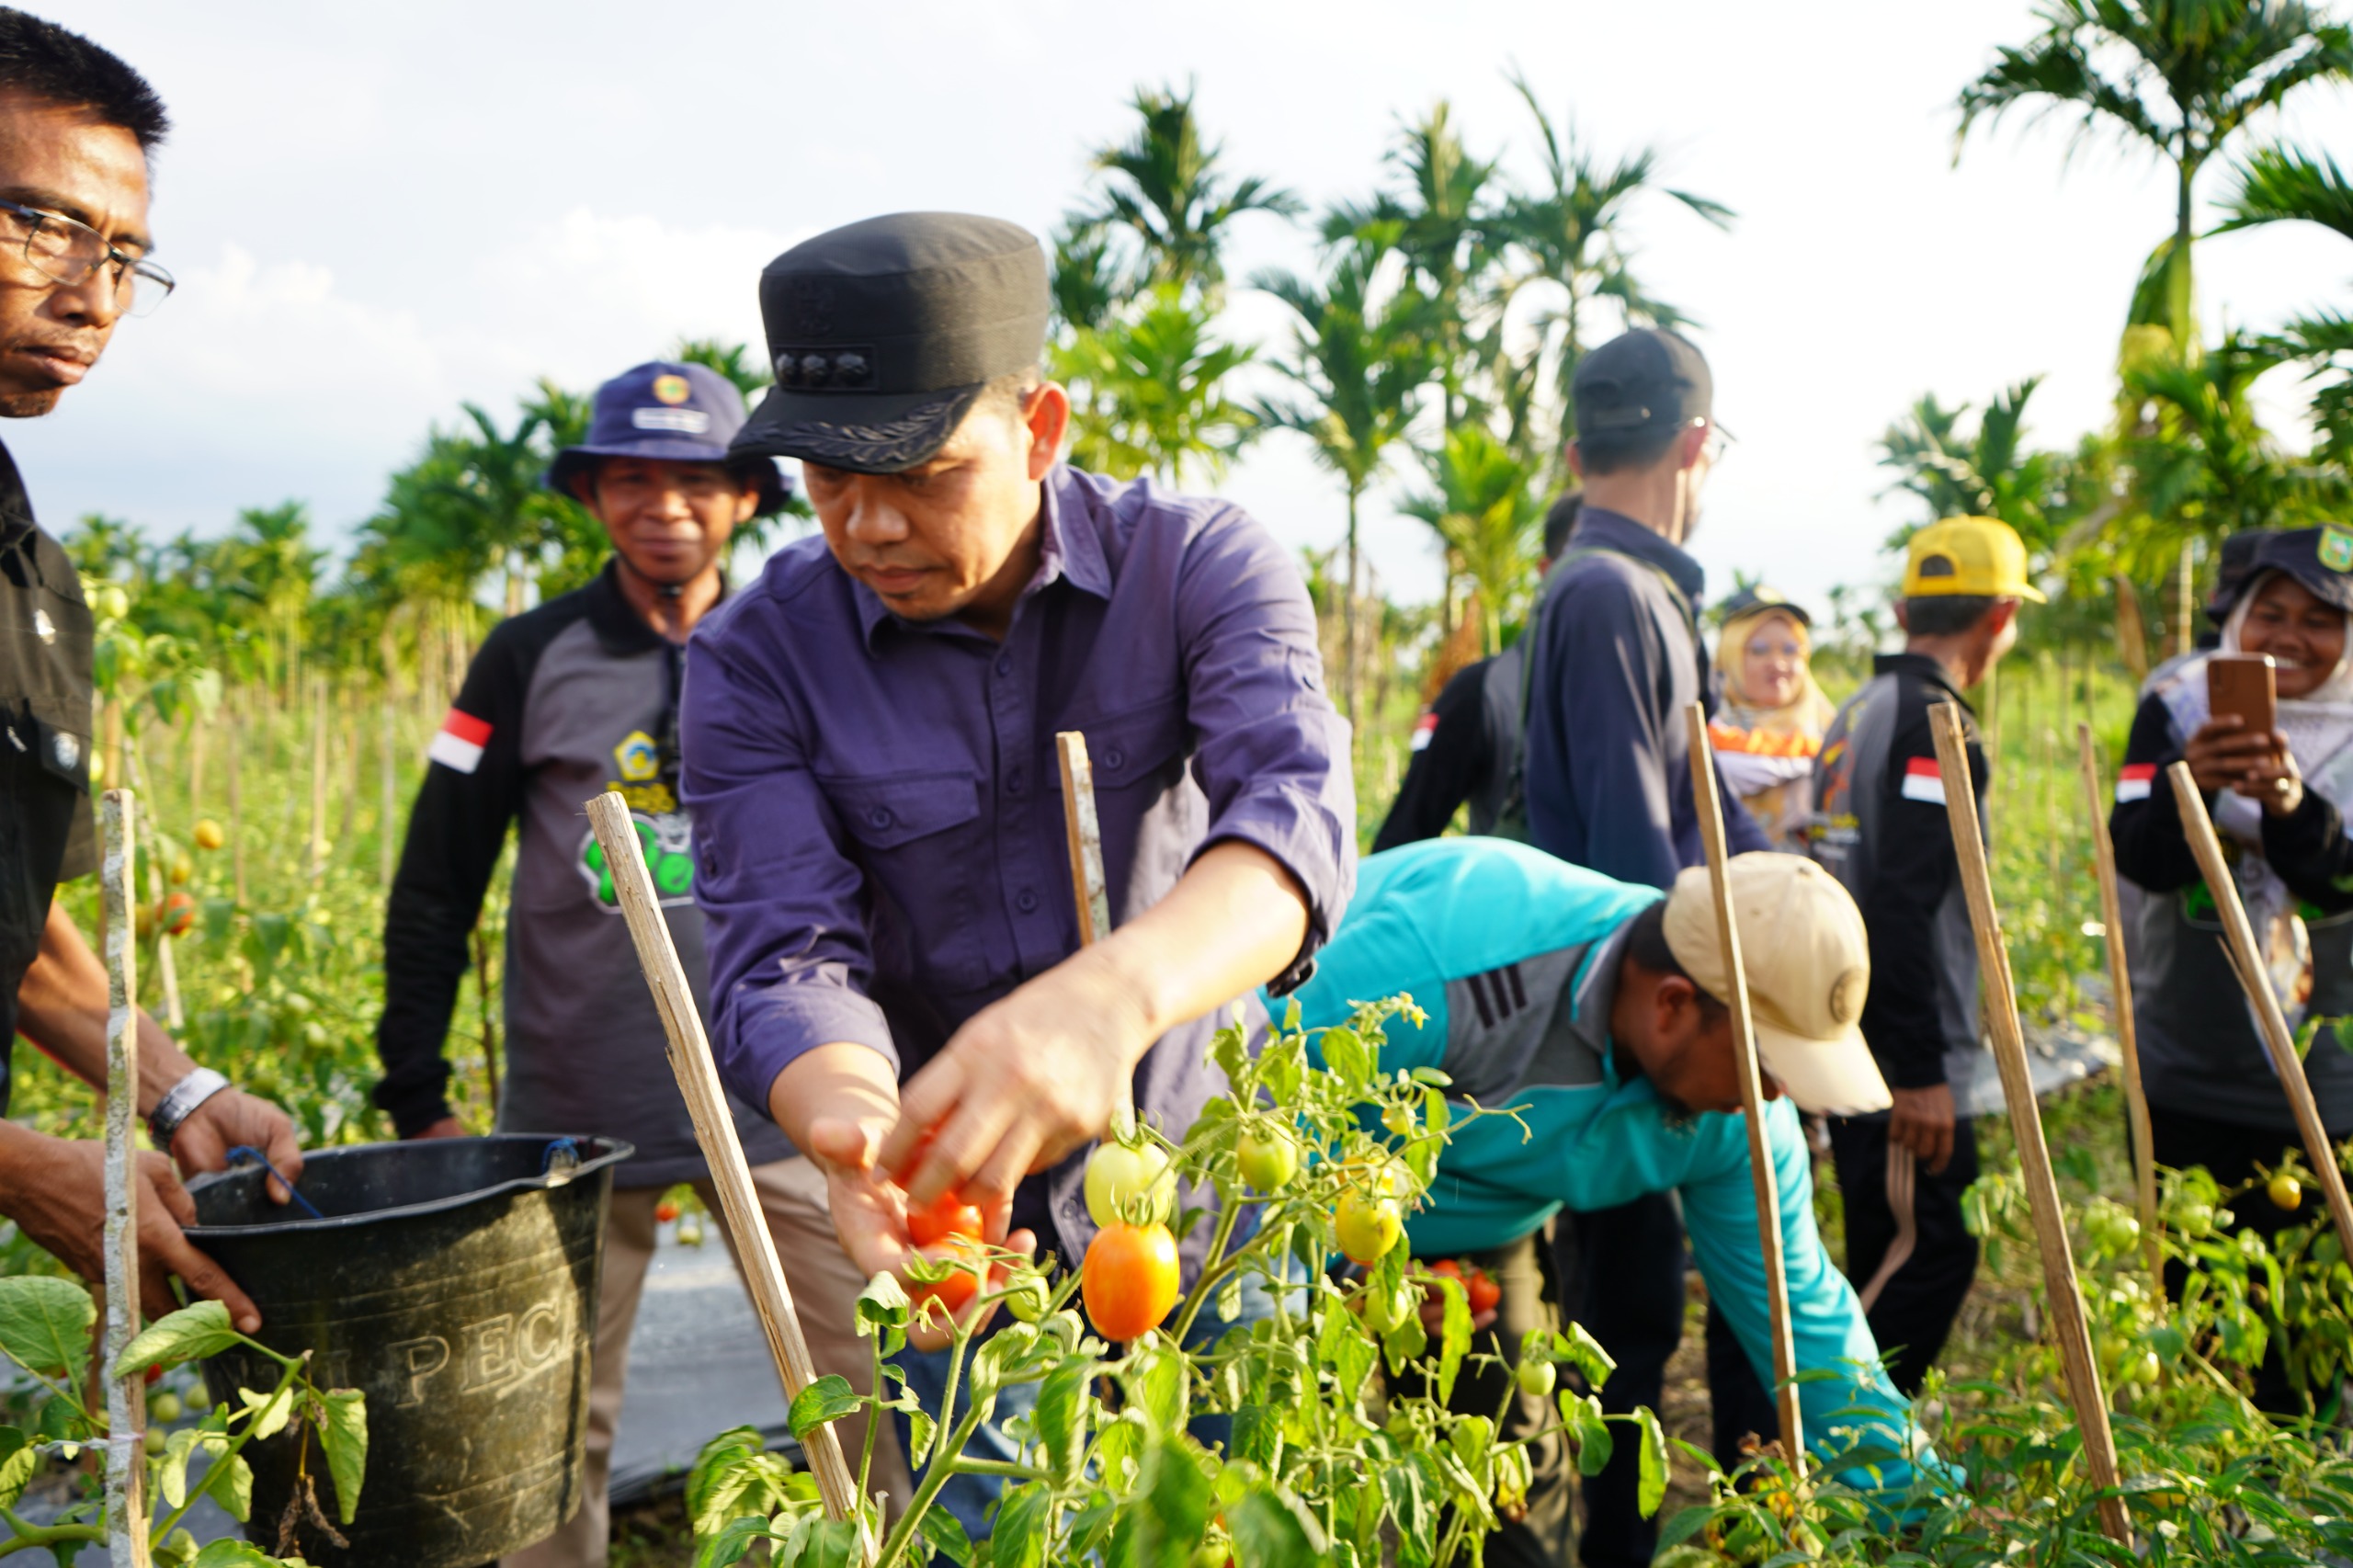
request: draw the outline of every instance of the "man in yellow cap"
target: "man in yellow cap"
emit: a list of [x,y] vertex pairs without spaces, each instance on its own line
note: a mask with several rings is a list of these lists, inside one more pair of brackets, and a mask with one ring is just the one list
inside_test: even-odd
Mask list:
[[[1515,1114],[1454,1120],[1424,1206],[1404,1221],[1414,1256],[1484,1272],[1501,1288],[1491,1310],[1475,1320],[1474,1358],[1463,1366],[1449,1402],[1458,1413],[1502,1416],[1500,1440],[1532,1439],[1527,1503],[1483,1547],[1488,1568],[1543,1568],[1597,1558],[1591,1534],[1570,1554],[1568,1459],[1545,1398],[1517,1387],[1513,1366],[1525,1334],[1558,1321],[1543,1226],[1563,1208],[1592,1210],[1677,1194],[1697,1263],[1752,1369],[1770,1387],[1770,1324],[1713,892],[1704,866],[1683,869],[1669,892],[1618,881],[1501,838],[1448,836],[1368,857],[1342,924],[1295,998],[1310,1029],[1345,1022],[1356,999],[1408,992],[1427,1017],[1391,1020],[1379,1059],[1382,1072],[1432,1068],[1447,1074],[1449,1096]],[[1760,852],[1733,857],[1729,869],[1767,1096],[1763,1117],[1777,1188],[1794,1343],[1808,1449],[1857,1486],[1910,1487],[1910,1465],[1892,1458],[1872,1476],[1845,1457],[1865,1448],[1938,1469],[1887,1376],[1854,1291],[1828,1261],[1813,1219],[1810,1159],[1797,1111],[1832,1114],[1884,1108],[1889,1096],[1858,1026],[1873,985],[1862,918],[1836,880],[1802,857]]]
[[1978,967],[1930,723],[1930,708],[1948,699],[1961,704],[1981,832],[1987,767],[1963,691],[1980,683],[2017,640],[2019,604],[2045,598],[2029,582],[2026,547],[2009,525],[1984,517],[1952,517],[1921,529],[1909,542],[1899,617],[1906,634],[1905,652],[1876,658],[1873,677],[1838,710],[1817,757],[1811,853],[1852,892],[1869,931],[1872,983],[1860,1025],[1894,1100],[1888,1112],[1831,1119],[1830,1136],[1846,1212],[1847,1265],[1897,1387],[1910,1395],[1938,1355],[1973,1278],[1978,1247],[1963,1223],[1961,1196],[1979,1172],[1972,1122],[1956,1110],[1985,1058],[1978,1028]]

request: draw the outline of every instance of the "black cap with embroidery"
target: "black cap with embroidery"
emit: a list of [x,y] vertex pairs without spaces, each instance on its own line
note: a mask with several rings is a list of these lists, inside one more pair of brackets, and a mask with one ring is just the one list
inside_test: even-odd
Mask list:
[[852,223],[802,243],[774,259],[761,276],[760,302],[776,383],[731,445],[733,455],[787,456],[865,473],[895,473],[927,461],[953,432],[988,381],[1039,364],[1049,315],[1049,269],[1037,237],[1004,220],[952,213],[902,213]]
[[[2275,571],[2288,574],[2324,603],[2353,615],[2353,529],[2336,524],[2323,527],[2254,532],[2252,556],[2244,557],[2245,568],[2221,610],[2225,619],[2237,601],[2267,574]],[[2222,561],[2226,571],[2234,562],[2232,546],[2248,534],[2225,541]],[[2218,587],[2217,601],[2222,598],[2222,590]]]

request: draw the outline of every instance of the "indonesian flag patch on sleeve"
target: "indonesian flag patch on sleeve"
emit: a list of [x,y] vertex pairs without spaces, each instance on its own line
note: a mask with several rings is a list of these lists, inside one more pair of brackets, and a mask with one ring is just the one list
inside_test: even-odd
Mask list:
[[1438,715],[1433,711],[1425,711],[1417,722],[1409,741],[1409,751],[1419,752],[1428,745],[1438,725]]
[[1934,757],[1914,757],[1906,761],[1901,793],[1904,799],[1941,805],[1947,803],[1947,796],[1939,765]]
[[2124,765],[2119,775],[2115,789],[2115,801],[2120,804],[2147,800],[2151,796],[2156,767],[2152,763]]
[[427,758],[469,775],[475,771],[493,729],[490,723],[452,707],[428,746]]

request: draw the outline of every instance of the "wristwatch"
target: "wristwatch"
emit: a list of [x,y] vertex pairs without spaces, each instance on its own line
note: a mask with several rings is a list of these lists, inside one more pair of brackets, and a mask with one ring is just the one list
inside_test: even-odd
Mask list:
[[178,1080],[161,1098],[149,1117],[149,1130],[155,1147],[167,1152],[178,1130],[197,1108],[215,1095],[232,1086],[223,1074],[209,1068],[198,1067]]

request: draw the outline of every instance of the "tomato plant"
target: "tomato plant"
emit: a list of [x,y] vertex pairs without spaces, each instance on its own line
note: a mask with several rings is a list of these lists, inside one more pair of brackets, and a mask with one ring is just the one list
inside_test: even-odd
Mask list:
[[[331,1532],[310,1466],[310,1439],[315,1436],[335,1508],[345,1525],[355,1517],[365,1471],[367,1433],[364,1396],[357,1390],[318,1388],[304,1359],[282,1356],[236,1332],[220,1303],[205,1301],[158,1319],[131,1341],[111,1372],[123,1378],[200,1360],[236,1345],[279,1367],[278,1380],[267,1392],[240,1388],[238,1405],[221,1403],[195,1423],[145,1447],[147,1494],[159,1508],[150,1526],[153,1561],[168,1568],[225,1568],[280,1562],[241,1541],[222,1540],[199,1550],[184,1521],[199,1500],[209,1500],[243,1523],[249,1516],[253,1475],[242,1450],[297,1424],[303,1436],[301,1491],[297,1494],[313,1519]],[[86,1405],[96,1307],[85,1287],[50,1277],[0,1278],[0,1353],[28,1378],[35,1403],[29,1428],[0,1425],[0,1555],[45,1547],[62,1562],[107,1540],[99,1471],[80,1466],[70,1471],[79,1494],[51,1524],[28,1526],[12,1510],[43,1466],[67,1464],[108,1439],[104,1408]],[[160,1423],[180,1418],[179,1397],[166,1391],[149,1397],[148,1415]],[[200,1479],[190,1484],[191,1460],[206,1460]]]

